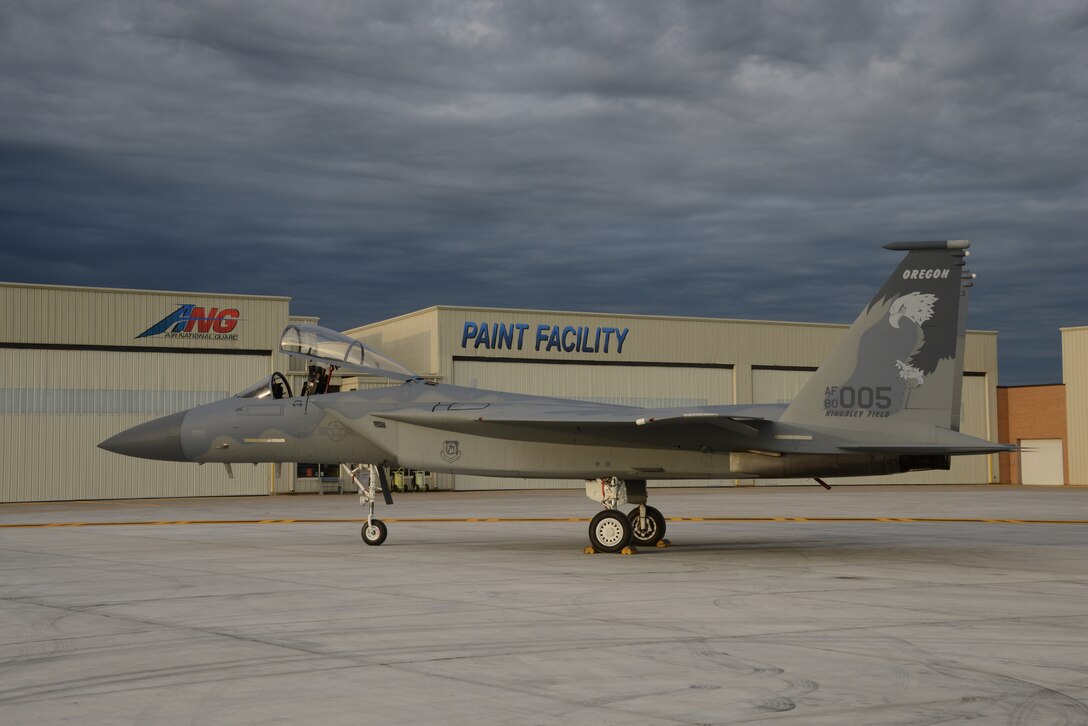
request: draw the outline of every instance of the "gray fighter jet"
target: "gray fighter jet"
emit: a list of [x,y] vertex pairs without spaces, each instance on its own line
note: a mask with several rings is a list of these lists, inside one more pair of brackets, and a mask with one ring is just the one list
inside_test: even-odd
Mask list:
[[[884,247],[907,253],[828,358],[790,404],[650,409],[516,394],[430,383],[356,340],[319,326],[291,325],[284,332],[281,349],[322,367],[333,366],[345,373],[375,374],[402,381],[398,386],[323,394],[320,382],[295,395],[280,372],[233,397],[135,426],[99,444],[108,451],[149,459],[226,464],[267,462],[338,461],[354,476],[369,514],[361,535],[367,544],[384,542],[388,529],[373,515],[378,483],[387,504],[391,502],[384,467],[491,476],[586,479],[586,495],[604,506],[589,524],[590,545],[598,552],[619,552],[633,544],[655,545],[665,536],[666,522],[659,510],[647,505],[647,480],[710,478],[815,478],[834,476],[872,476],[917,470],[949,469],[951,456],[995,453],[1011,448],[958,432],[968,290],[973,276],[965,269],[968,241],[898,242]],[[372,472],[368,485],[358,475],[365,467]],[[618,511],[625,504],[637,505],[628,514]]]

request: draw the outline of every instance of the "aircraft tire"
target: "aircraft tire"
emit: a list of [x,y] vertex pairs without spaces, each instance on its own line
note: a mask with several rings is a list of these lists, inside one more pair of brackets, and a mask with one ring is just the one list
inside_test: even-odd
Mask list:
[[595,551],[603,553],[618,553],[631,543],[632,533],[630,521],[623,513],[616,510],[606,509],[594,516],[590,523],[589,530],[589,537],[591,545]]
[[380,519],[372,519],[370,525],[364,525],[361,530],[361,535],[363,540],[367,545],[376,546],[381,545],[386,539],[388,532],[386,525]]
[[646,506],[648,531],[640,533],[637,526],[639,510],[636,506],[628,515],[632,528],[632,540],[635,545],[654,546],[665,537],[666,521],[660,511],[653,507]]

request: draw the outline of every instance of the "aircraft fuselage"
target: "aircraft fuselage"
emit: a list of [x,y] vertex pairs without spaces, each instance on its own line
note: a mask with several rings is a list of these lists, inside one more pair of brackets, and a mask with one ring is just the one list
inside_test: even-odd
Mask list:
[[[898,455],[848,453],[837,449],[840,439],[835,433],[765,420],[750,433],[738,433],[696,420],[683,427],[603,426],[589,423],[580,430],[556,432],[525,424],[487,428],[479,418],[467,417],[461,422],[437,428],[387,419],[382,412],[413,406],[423,411],[450,407],[485,413],[490,403],[551,403],[557,400],[460,387],[412,382],[390,388],[281,399],[231,398],[136,427],[131,452],[123,441],[111,442],[111,450],[142,456],[140,440],[177,441],[170,452],[156,451],[157,457],[202,463],[294,462],[298,461],[367,462],[443,473],[514,477],[590,479],[609,476],[646,479],[751,478],[755,477],[881,475],[905,470]],[[782,409],[782,405],[703,407],[703,411],[774,418]],[[639,410],[632,408],[632,422]]]

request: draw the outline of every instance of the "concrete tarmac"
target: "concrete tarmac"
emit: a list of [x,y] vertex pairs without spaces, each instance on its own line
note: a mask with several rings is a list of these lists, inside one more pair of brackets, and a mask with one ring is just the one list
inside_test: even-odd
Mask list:
[[1088,724],[1088,489],[997,487],[842,487],[826,492],[816,487],[653,490],[650,501],[668,517],[669,548],[643,549],[635,556],[585,555],[587,519],[597,507],[576,491],[408,494],[377,513],[391,524],[387,544],[369,548],[360,540],[355,496],[295,496],[0,505],[0,724],[20,724],[584,724]]

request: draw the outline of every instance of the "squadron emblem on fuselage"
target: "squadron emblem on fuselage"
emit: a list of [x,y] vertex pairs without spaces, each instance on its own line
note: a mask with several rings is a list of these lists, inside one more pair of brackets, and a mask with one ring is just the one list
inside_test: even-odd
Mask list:
[[455,440],[447,440],[443,442],[443,447],[441,453],[441,457],[447,462],[452,463],[461,458],[462,453],[459,447],[459,441]]

